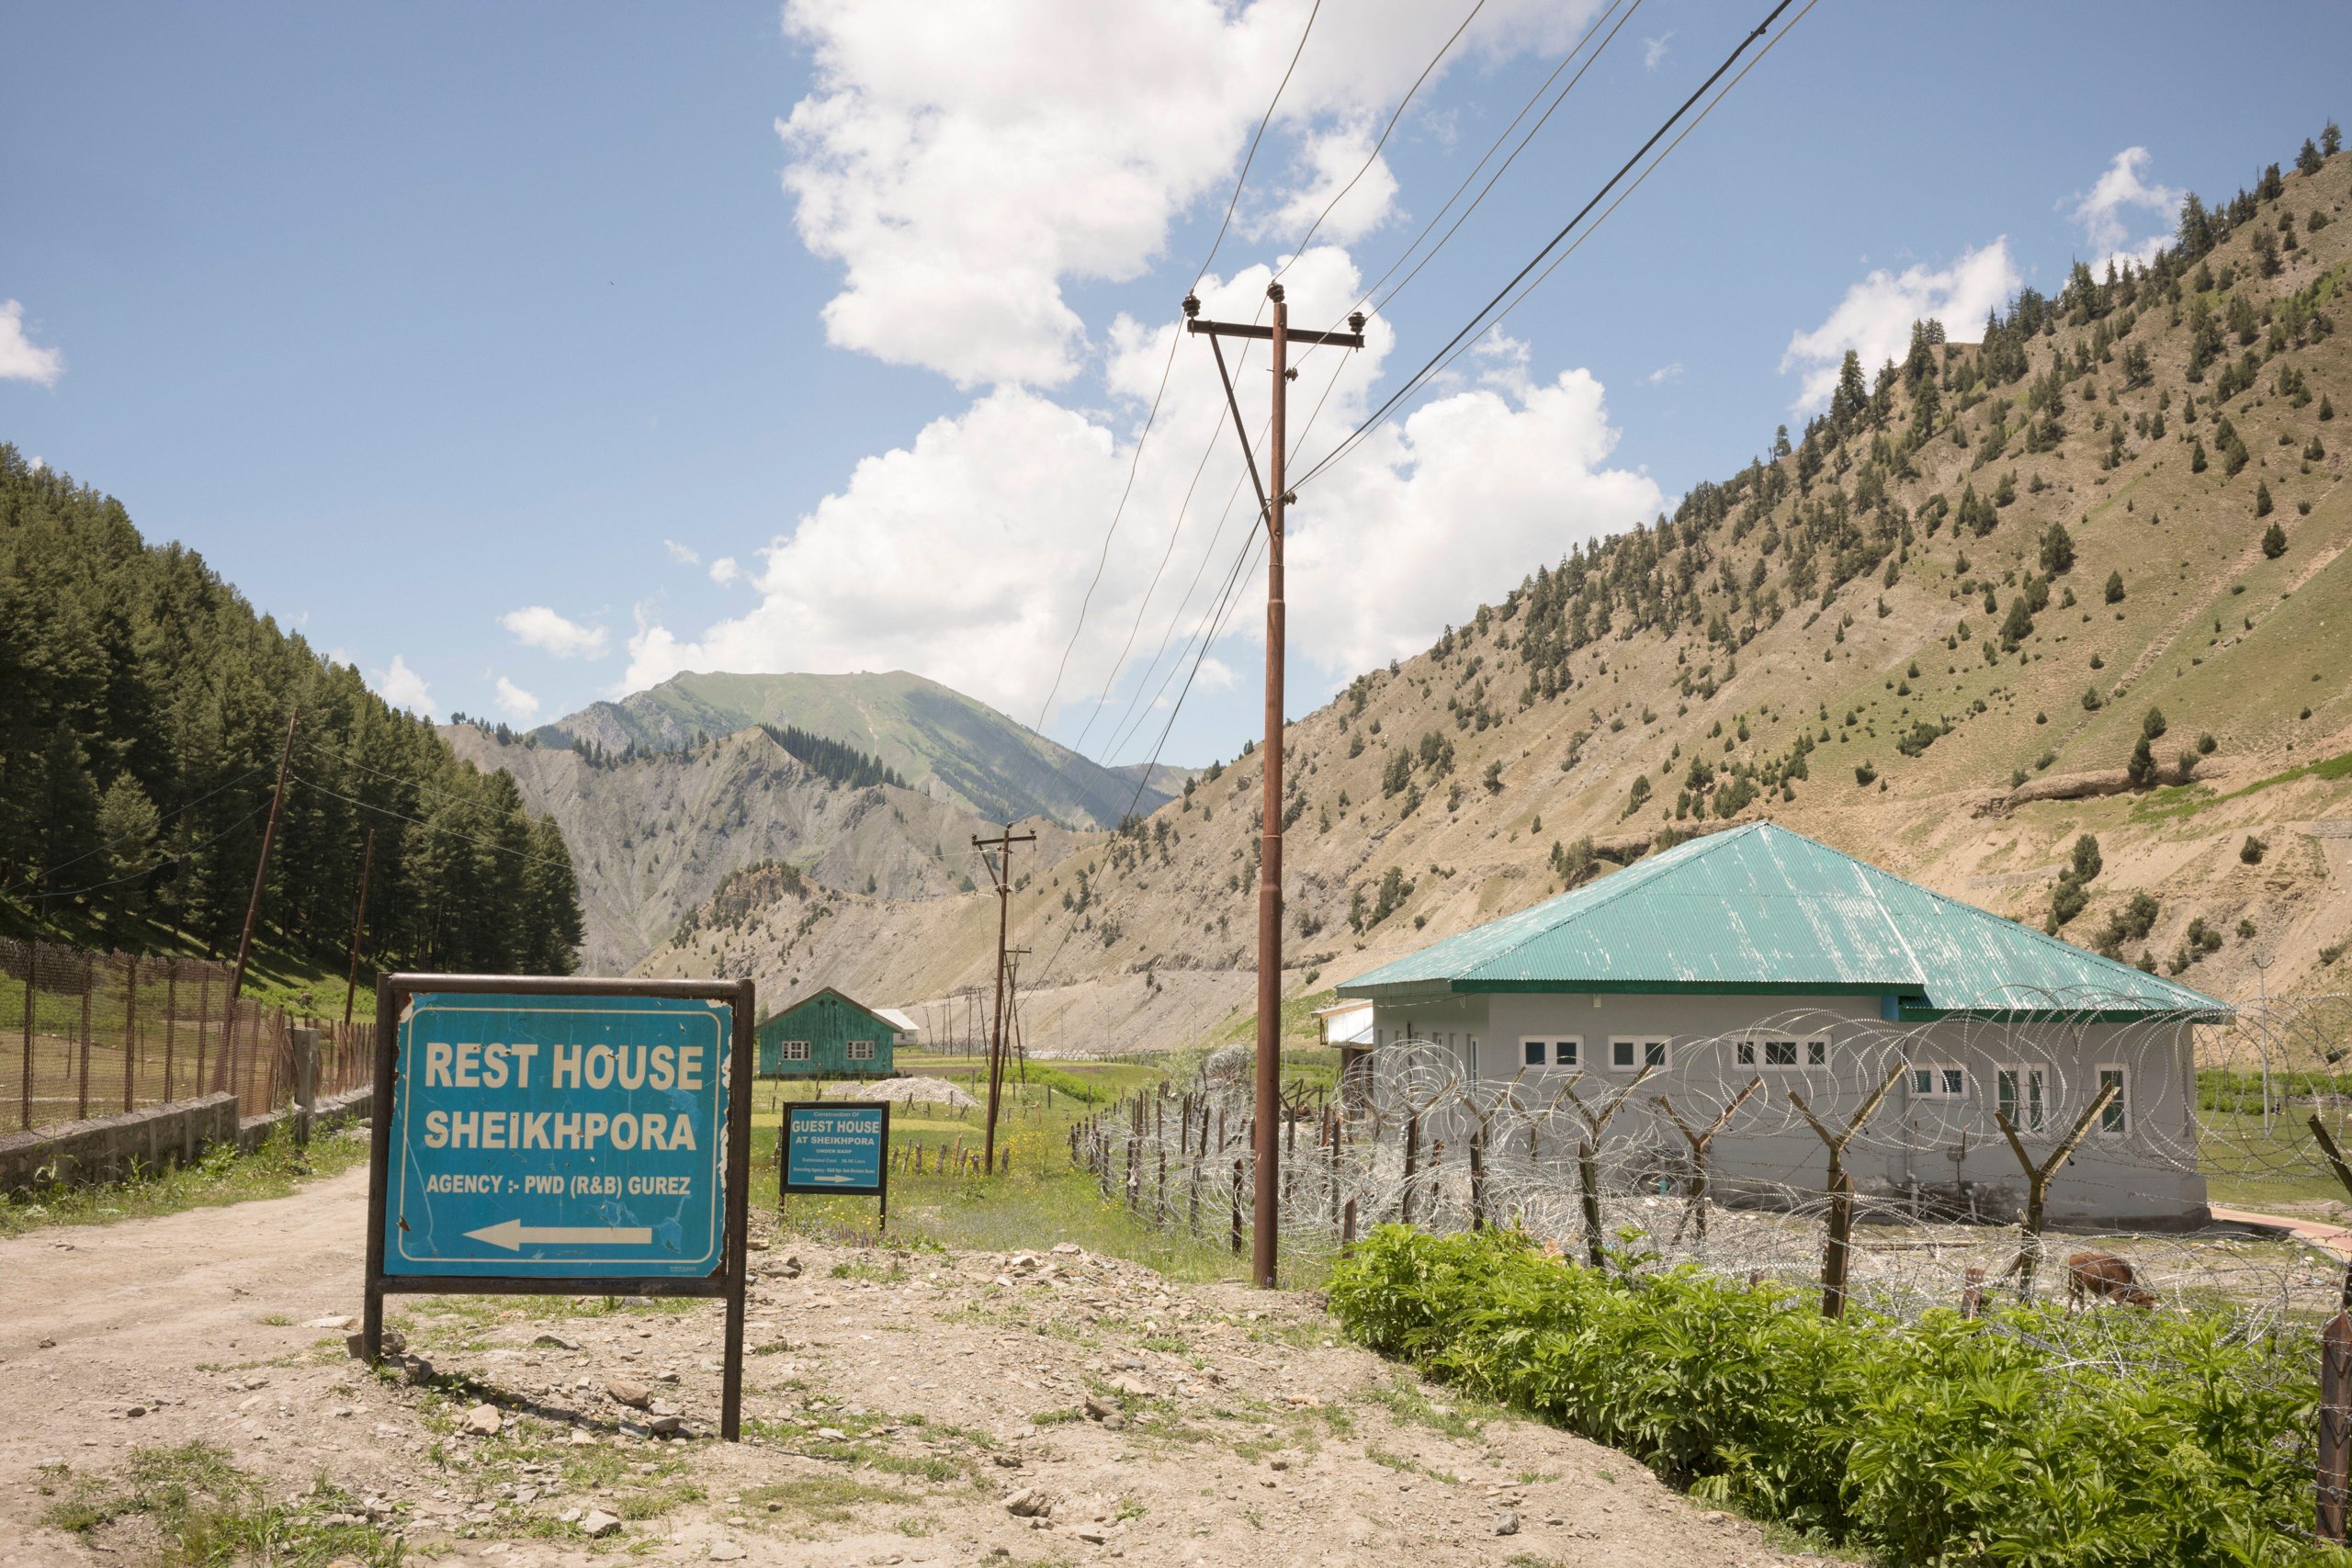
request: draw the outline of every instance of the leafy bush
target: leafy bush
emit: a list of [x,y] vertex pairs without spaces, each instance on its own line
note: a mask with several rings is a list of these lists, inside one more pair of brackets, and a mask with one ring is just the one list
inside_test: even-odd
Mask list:
[[[1330,1306],[1351,1337],[1442,1378],[1634,1454],[1701,1497],[1810,1530],[1892,1563],[2081,1564],[2293,1563],[2324,1560],[2303,1540],[2311,1480],[2303,1446],[2316,1404],[2309,1347],[2241,1338],[2220,1318],[2018,1308],[1975,1321],[1940,1311],[1910,1326],[1857,1312],[1839,1323],[1818,1317],[1809,1298],[1681,1270],[1637,1278],[1563,1264],[1535,1250],[1522,1233],[1493,1230],[1440,1237],[1385,1225],[1337,1267],[1329,1287]],[[2138,1370],[2127,1379],[2086,1370],[2076,1356],[2095,1343],[2120,1349]]]

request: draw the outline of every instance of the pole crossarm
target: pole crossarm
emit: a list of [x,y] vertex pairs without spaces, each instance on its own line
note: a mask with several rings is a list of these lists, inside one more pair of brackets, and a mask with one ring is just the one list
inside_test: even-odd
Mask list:
[[[1273,335],[1272,327],[1246,323],[1227,323],[1192,318],[1186,321],[1187,331],[1194,334],[1265,341],[1271,341]],[[1348,333],[1318,332],[1286,329],[1284,337],[1290,343],[1357,349],[1364,347],[1364,339],[1360,324],[1355,331]],[[1350,320],[1360,323],[1363,319],[1360,313]]]

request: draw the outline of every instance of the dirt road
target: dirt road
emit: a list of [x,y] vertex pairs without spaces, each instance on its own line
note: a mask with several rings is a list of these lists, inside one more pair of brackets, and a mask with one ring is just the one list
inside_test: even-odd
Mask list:
[[[720,1313],[707,1303],[662,1310],[595,1301],[459,1298],[398,1302],[411,1363],[372,1377],[346,1355],[338,1318],[357,1313],[366,1173],[355,1170],[291,1198],[0,1241],[0,1562],[41,1565],[146,1562],[157,1542],[153,1512],[121,1506],[134,1452],[208,1441],[309,1521],[372,1522],[405,1540],[411,1559],[580,1565],[610,1556],[664,1562],[994,1564],[1130,1560],[1153,1564],[1714,1564],[1781,1562],[1751,1525],[1693,1506],[1624,1457],[1537,1425],[1468,1407],[1337,1338],[1311,1302],[1225,1287],[1173,1287],[1139,1267],[1070,1251],[1007,1255],[836,1249],[763,1237],[751,1318],[746,1443],[716,1442]],[[81,1534],[43,1524],[59,1503],[77,1497],[118,1517]]]

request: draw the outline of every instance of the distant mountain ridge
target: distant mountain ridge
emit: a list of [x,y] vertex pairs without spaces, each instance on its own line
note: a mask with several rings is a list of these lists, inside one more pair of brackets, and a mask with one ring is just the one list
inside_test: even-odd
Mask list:
[[1114,828],[1126,814],[1148,815],[1172,797],[1185,773],[1163,765],[1141,782],[1142,767],[1108,768],[1051,740],[976,699],[909,671],[843,674],[687,672],[616,702],[599,702],[535,731],[540,744],[557,748],[589,742],[605,750],[673,750],[760,726],[797,728],[867,752],[906,780],[909,787],[990,821],[1012,821],[1041,816],[1078,828]]

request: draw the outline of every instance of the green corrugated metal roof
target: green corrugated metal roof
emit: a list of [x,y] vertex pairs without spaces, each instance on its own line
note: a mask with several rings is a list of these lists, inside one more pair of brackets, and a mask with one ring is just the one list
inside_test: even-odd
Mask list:
[[1922,887],[1774,823],[1758,823],[1692,840],[1573,891],[1452,938],[1340,985],[1340,997],[1397,998],[1446,992],[1690,990],[1880,993],[1903,998],[1905,1012],[2226,1011],[2225,1003]]

